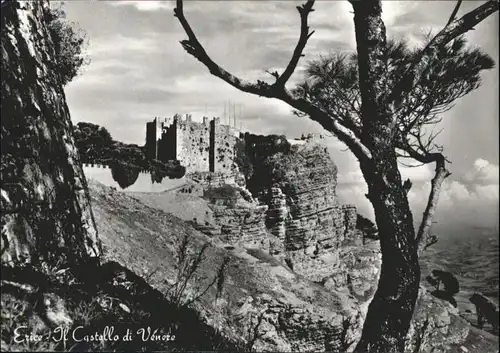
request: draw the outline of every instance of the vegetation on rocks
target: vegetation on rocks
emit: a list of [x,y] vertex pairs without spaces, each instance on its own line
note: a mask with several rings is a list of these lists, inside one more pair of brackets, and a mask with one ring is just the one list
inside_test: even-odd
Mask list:
[[204,192],[203,196],[212,203],[216,204],[220,202],[227,205],[234,207],[237,201],[240,196],[239,190],[234,186],[227,184],[217,187],[208,187]]
[[[206,325],[198,312],[190,308],[190,304],[202,296],[204,292],[199,293],[197,297],[190,298],[184,290],[199,266],[203,265],[203,257],[187,254],[179,264],[179,278],[171,286],[176,289],[176,298],[168,297],[154,289],[142,278],[116,262],[88,263],[84,266],[75,267],[59,262],[56,267],[38,264],[14,268],[2,268],[2,294],[1,351],[100,351],[131,350],[135,351],[180,350],[201,350],[224,349],[238,350],[238,346],[224,338],[213,328]],[[37,341],[25,339],[24,334],[36,335]],[[68,329],[65,339],[61,339],[61,329]],[[196,340],[192,340],[192,332],[196,332]],[[190,266],[184,266],[187,260]],[[222,290],[223,282],[218,286]]]
[[90,57],[85,53],[88,43],[86,32],[75,23],[67,20],[65,12],[61,3],[59,7],[55,8],[48,6],[44,7],[44,15],[50,37],[52,41],[55,53],[55,61],[54,59],[55,70],[61,77],[63,85],[66,85],[74,79],[77,75],[81,73],[82,68],[90,63]]
[[241,171],[245,173],[246,182],[249,190],[253,192],[259,188],[259,185],[267,184],[270,179],[280,178],[276,175],[276,170],[269,168],[269,163],[268,158],[278,155],[289,155],[293,148],[284,135],[257,135],[246,133],[244,137],[244,141],[236,149],[237,156],[236,161]]
[[369,219],[358,213],[357,216],[356,228],[362,230],[364,233],[366,238],[375,239],[379,239],[378,232],[376,225]]

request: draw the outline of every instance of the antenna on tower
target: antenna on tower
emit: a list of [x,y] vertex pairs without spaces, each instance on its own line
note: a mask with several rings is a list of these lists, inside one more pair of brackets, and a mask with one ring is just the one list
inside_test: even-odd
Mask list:
[[226,102],[224,102],[224,106],[223,121],[224,121],[226,117]]
[[236,114],[235,103],[233,103],[233,112],[234,124],[234,128],[236,128]]

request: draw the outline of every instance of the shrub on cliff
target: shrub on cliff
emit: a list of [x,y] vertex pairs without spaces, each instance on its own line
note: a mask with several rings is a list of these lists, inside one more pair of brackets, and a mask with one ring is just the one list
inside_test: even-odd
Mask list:
[[379,239],[378,231],[376,226],[372,221],[358,213],[357,216],[356,228],[363,231],[364,234],[366,238],[375,239]]
[[203,197],[207,199],[212,203],[216,204],[217,202],[221,202],[226,205],[235,206],[238,198],[240,194],[238,190],[234,187],[230,185],[226,184],[219,187],[211,187],[207,188],[204,192]]
[[186,174],[186,168],[180,164],[180,162],[176,160],[173,161],[161,162],[157,160],[149,161],[147,169],[151,171],[151,177],[153,182],[159,183],[166,177],[172,178],[176,179],[181,178]]
[[261,185],[268,184],[270,180],[277,181],[282,180],[284,176],[281,169],[272,167],[277,156],[289,156],[293,148],[284,135],[255,135],[246,133],[244,140],[245,159],[246,157],[252,168],[252,172],[246,180],[248,188],[253,191],[258,190]]
[[65,12],[61,6],[57,8],[44,7],[44,11],[45,19],[50,36],[53,43],[56,57],[55,63],[55,71],[59,73],[61,77],[63,85],[67,85],[71,81],[80,73],[83,66],[89,64],[90,58],[83,53],[88,43],[86,39],[86,32],[82,29],[78,27],[76,23],[67,20]]
[[92,162],[109,158],[110,149],[114,142],[110,134],[107,129],[98,125],[84,122],[79,122],[74,128],[74,134],[75,144],[84,162]]
[[136,181],[140,172],[140,168],[136,166],[127,163],[116,161],[112,163],[111,162],[110,166],[113,179],[119,184],[122,189],[124,189],[134,184]]

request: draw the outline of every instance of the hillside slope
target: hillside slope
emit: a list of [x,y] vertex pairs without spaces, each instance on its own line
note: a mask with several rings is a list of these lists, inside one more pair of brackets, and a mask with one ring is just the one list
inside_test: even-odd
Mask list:
[[204,243],[209,242],[204,261],[196,278],[186,291],[186,297],[196,291],[196,287],[208,283],[215,275],[224,258],[229,259],[225,277],[225,284],[220,298],[216,299],[217,291],[212,287],[194,306],[210,324],[231,339],[251,341],[253,348],[259,350],[296,351],[318,351],[346,349],[358,331],[360,310],[355,299],[346,293],[330,291],[293,273],[262,251],[230,247],[212,240],[178,218],[147,206],[128,196],[91,181],[91,196],[100,238],[105,252],[103,261],[116,261],[147,280],[148,284],[162,293],[168,294],[171,281],[175,281],[175,249],[185,236],[189,237],[192,250],[199,249]]
[[[161,210],[144,205],[138,200],[91,181],[90,186],[92,201],[100,236],[105,251],[104,260],[116,261],[136,273],[161,293],[168,293],[169,284],[175,277],[175,249],[180,239],[187,235],[191,240],[192,249],[199,249],[205,242],[209,243],[200,271],[186,293],[187,297],[214,277],[223,258],[229,258],[222,295],[218,296],[215,287],[208,291],[193,307],[211,327],[215,328],[230,340],[240,342],[245,349],[283,351],[341,351],[350,349],[359,338],[363,315],[367,303],[366,299],[338,289],[334,286],[321,286],[289,270],[273,257],[263,251],[230,246],[197,231],[189,224]],[[422,352],[497,352],[498,338],[472,328],[449,303],[433,297],[422,287],[413,320],[407,347],[409,351]],[[363,260],[364,252],[360,247],[350,247],[345,249],[355,261],[352,268],[346,266],[345,271],[356,271]],[[368,284],[359,282],[359,287]]]

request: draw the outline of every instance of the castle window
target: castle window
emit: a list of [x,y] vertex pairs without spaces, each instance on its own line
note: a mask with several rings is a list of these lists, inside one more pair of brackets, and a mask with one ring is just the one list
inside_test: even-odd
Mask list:
[[200,138],[200,144],[203,143],[203,138]]

